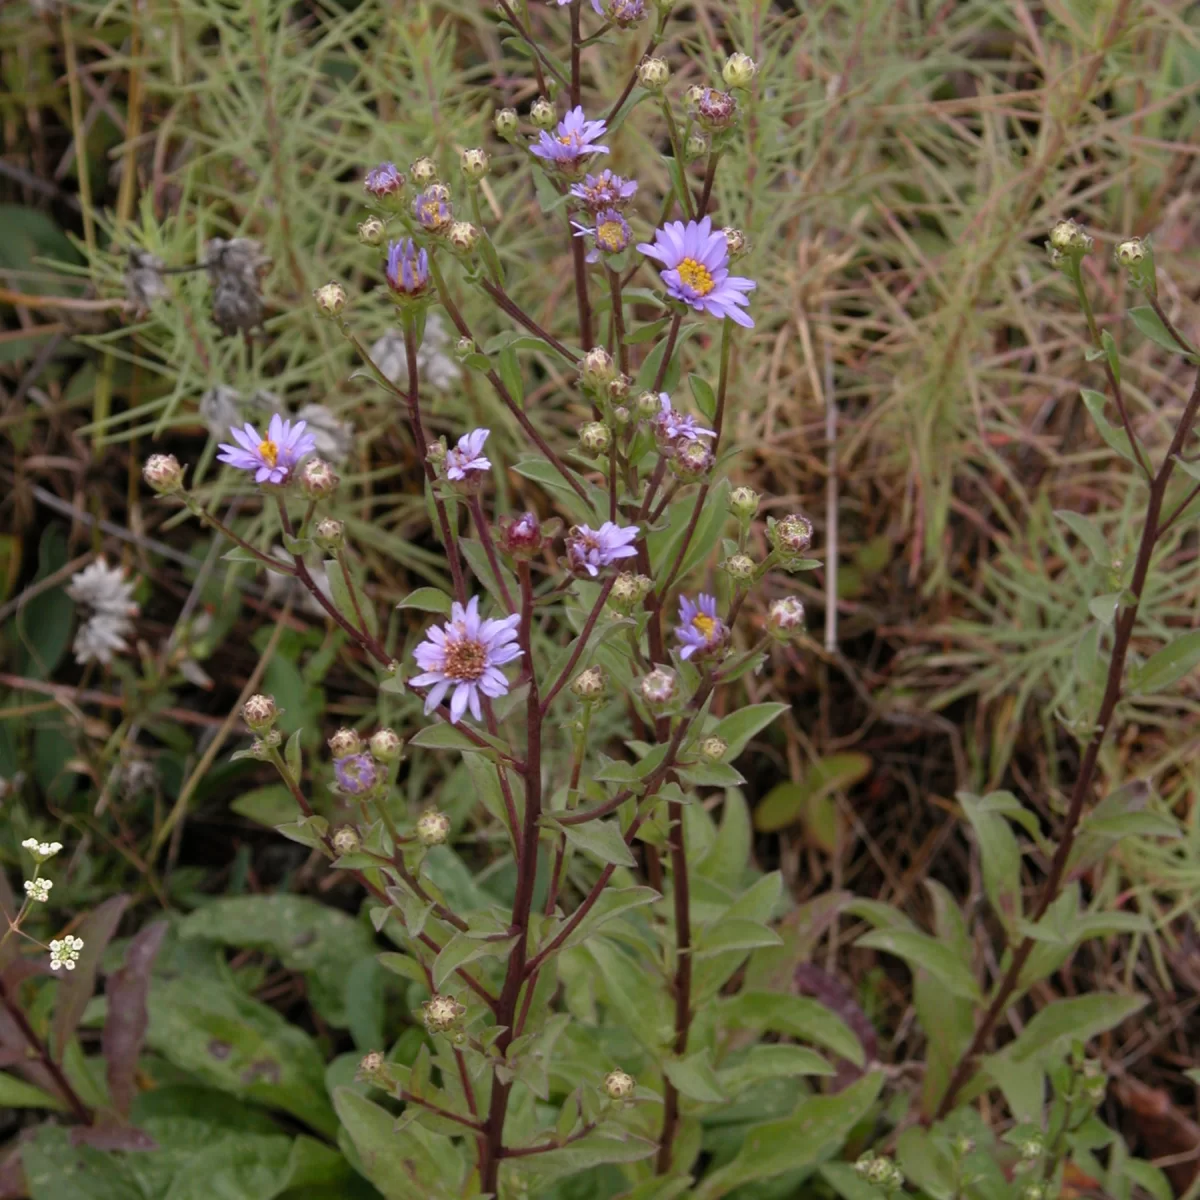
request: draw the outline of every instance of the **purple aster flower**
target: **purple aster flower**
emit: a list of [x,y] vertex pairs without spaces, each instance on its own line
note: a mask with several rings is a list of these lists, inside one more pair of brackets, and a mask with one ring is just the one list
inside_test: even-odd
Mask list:
[[423,228],[434,233],[444,232],[453,222],[453,211],[449,201],[450,195],[448,188],[441,184],[433,183],[414,198],[412,208],[414,216]]
[[610,0],[606,14],[619,28],[630,28],[644,18],[646,14],[645,0]]
[[393,162],[384,162],[367,172],[364,181],[364,189],[373,199],[381,201],[395,196],[402,192],[405,185],[405,178]]
[[454,689],[450,704],[450,721],[456,723],[468,708],[477,721],[481,719],[480,692],[488,698],[497,698],[509,692],[509,682],[499,667],[522,656],[523,651],[513,643],[518,635],[519,613],[500,619],[481,619],[478,612],[478,597],[473,597],[464,609],[457,601],[452,604],[451,619],[443,625],[430,627],[426,640],[415,648],[414,656],[423,673],[409,681],[416,687],[430,687],[423,710],[428,714],[441,704],[448,690]]
[[570,170],[579,168],[585,156],[610,152],[606,145],[594,145],[595,140],[605,135],[607,126],[604,119],[587,121],[582,107],[577,106],[569,112],[558,125],[554,135],[542,130],[538,142],[530,148],[531,153],[559,169]]
[[638,538],[638,529],[634,527],[619,527],[611,522],[606,522],[596,531],[585,525],[574,526],[570,531],[566,540],[567,561],[570,567],[578,575],[586,571],[591,577],[596,577],[600,568],[611,565],[615,560],[636,556],[636,551],[632,543]]
[[466,478],[468,473],[485,471],[491,468],[490,460],[483,456],[483,447],[490,433],[488,429],[480,428],[462,436],[454,449],[448,451],[445,458],[446,478],[455,481],[460,481]]
[[414,297],[424,293],[429,284],[428,252],[424,249],[418,249],[411,237],[388,243],[386,274],[387,282],[394,292],[407,297]]
[[670,296],[718,318],[728,318],[745,327],[752,328],[755,322],[740,307],[748,304],[747,293],[755,289],[756,283],[749,279],[728,275],[729,254],[726,237],[721,230],[713,232],[711,218],[705,216],[701,222],[670,222],[656,231],[654,244],[640,243],[637,248],[662,264],[661,275]]
[[571,185],[570,194],[582,202],[584,207],[591,213],[596,214],[605,209],[622,209],[638,190],[638,185],[636,181],[626,179],[613,173],[610,169],[606,169],[598,175],[587,174],[582,182]]
[[[604,12],[601,0],[591,0],[591,4],[597,15],[603,15]],[[569,4],[572,0],[553,0],[558,6],[563,7]]]
[[306,422],[302,420],[293,423],[274,413],[270,420],[266,438],[261,437],[256,429],[248,423],[241,429],[231,427],[230,432],[237,445],[220,444],[218,460],[243,470],[254,471],[256,483],[286,484],[297,462],[315,449],[315,438],[306,432]]
[[702,655],[712,653],[724,644],[728,635],[727,627],[718,615],[716,597],[701,592],[698,597],[698,603],[694,603],[685,596],[681,596],[679,605],[680,621],[675,630],[681,645],[681,658],[686,660],[697,654]]
[[659,393],[660,411],[654,422],[656,434],[660,443],[666,446],[677,446],[681,443],[695,441],[701,438],[712,438],[716,436],[714,431],[698,426],[694,417],[680,413],[673,409],[669,395],[664,392]]
[[377,769],[375,760],[370,753],[360,753],[334,760],[335,775],[338,785],[343,792],[352,795],[360,795],[370,790],[377,781]]
[[632,231],[621,213],[615,209],[607,209],[597,213],[594,227],[587,227],[576,222],[571,222],[577,231],[575,236],[593,238],[593,244],[586,257],[587,261],[593,263],[599,261],[601,253],[615,255],[620,253],[628,247],[632,238]]

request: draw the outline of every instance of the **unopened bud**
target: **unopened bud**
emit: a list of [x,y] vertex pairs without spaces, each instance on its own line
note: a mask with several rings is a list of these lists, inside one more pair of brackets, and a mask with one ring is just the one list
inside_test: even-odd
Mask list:
[[426,455],[427,461],[436,467],[444,463],[447,455],[447,448],[444,439],[439,439],[429,444]]
[[803,603],[796,596],[788,596],[772,601],[768,610],[767,624],[768,632],[779,640],[788,640],[805,627],[805,611]]
[[313,295],[319,312],[324,316],[332,318],[340,314],[346,306],[347,300],[347,294],[343,286],[339,283],[332,281],[315,289]]
[[328,462],[318,458],[313,458],[306,461],[300,472],[300,483],[305,495],[314,500],[324,499],[334,494],[339,484],[339,478]]
[[747,240],[743,231],[734,227],[725,227],[721,230],[725,237],[727,250],[732,260],[741,256],[747,251]]
[[341,727],[326,741],[333,758],[340,759],[361,753],[363,747],[361,739],[356,731],[348,727]]
[[472,223],[464,221],[456,221],[451,224],[446,238],[452,247],[462,253],[468,253],[474,250],[479,240],[479,231]]
[[1043,1184],[1032,1182],[1023,1186],[1020,1192],[1020,1200],[1046,1200],[1047,1193]]
[[357,226],[359,241],[365,245],[376,246],[380,245],[386,235],[386,224],[379,218],[371,215]]
[[607,392],[609,400],[615,405],[620,405],[625,403],[629,396],[631,381],[627,375],[619,373],[607,384]]
[[630,613],[642,603],[652,587],[652,582],[645,576],[629,572],[621,572],[615,579],[608,598],[609,605],[617,611],[626,614]]
[[603,1083],[605,1093],[611,1100],[622,1101],[628,1099],[633,1095],[636,1087],[636,1081],[632,1076],[620,1069],[614,1069],[605,1076]]
[[1132,238],[1118,244],[1115,251],[1115,256],[1119,264],[1127,267],[1132,266],[1144,260],[1148,252],[1146,245],[1140,238]]
[[727,86],[731,88],[747,88],[753,80],[757,72],[757,65],[753,59],[741,52],[735,52],[727,59],[722,71],[722,77]]
[[519,116],[516,110],[512,108],[502,108],[494,114],[493,123],[496,134],[504,140],[509,141],[516,135],[519,129]]
[[313,531],[313,540],[323,551],[332,552],[340,550],[344,545],[344,524],[339,520],[327,517],[317,521]]
[[707,156],[710,149],[710,140],[706,135],[694,131],[686,140],[684,148],[684,157],[687,162],[694,162]]
[[666,60],[660,57],[646,57],[639,64],[637,70],[638,84],[648,91],[657,93],[662,91],[669,81],[671,72],[669,65]]
[[461,362],[476,352],[477,348],[475,341],[470,336],[464,336],[459,338],[456,343],[454,352],[457,359]]
[[263,694],[254,694],[247,699],[242,708],[242,716],[249,729],[256,733],[263,733],[271,729],[279,714],[275,700],[272,696]]
[[436,181],[438,177],[436,165],[432,159],[426,156],[421,156],[411,164],[409,173],[412,180],[418,187],[423,188]]
[[712,468],[715,458],[712,450],[706,441],[697,439],[685,442],[677,447],[670,461],[671,471],[684,482],[696,481],[706,476]]
[[592,666],[579,673],[572,681],[569,686],[576,698],[586,703],[593,703],[603,698],[607,690],[607,676],[600,666]]
[[452,997],[440,994],[435,994],[421,1006],[424,1022],[428,1030],[433,1033],[446,1033],[453,1029],[465,1012],[465,1007]]
[[1156,267],[1152,247],[1148,240],[1133,238],[1122,242],[1116,247],[1115,256],[1118,264],[1126,270],[1133,286],[1146,292],[1152,297],[1157,296],[1157,284]]
[[368,1053],[361,1059],[358,1070],[357,1075],[360,1080],[374,1083],[381,1082],[384,1075],[386,1065],[384,1055],[378,1051],[373,1051]]
[[642,391],[635,401],[635,411],[640,419],[654,419],[658,417],[661,407],[659,394],[650,391]]
[[760,495],[748,486],[739,486],[731,491],[729,495],[729,506],[733,515],[742,521],[749,521],[756,515],[760,502]]
[[796,558],[804,555],[811,548],[813,533],[812,521],[800,514],[790,514],[774,524],[769,531],[770,540],[775,549],[782,555],[789,558]]
[[1092,251],[1094,241],[1075,220],[1066,220],[1058,223],[1051,229],[1048,244],[1052,260],[1057,267],[1069,261],[1077,262]]
[[282,737],[278,730],[271,729],[264,733],[262,737],[254,739],[250,748],[251,755],[260,761],[269,761],[282,743]]
[[674,672],[663,668],[655,668],[642,679],[640,686],[642,697],[651,708],[659,708],[668,705],[677,693],[677,681]]
[[733,581],[740,583],[752,582],[756,577],[758,568],[753,559],[744,554],[735,554],[723,562],[721,566]]
[[611,443],[611,434],[607,426],[600,422],[588,422],[579,429],[579,441],[581,449],[589,455],[598,456],[607,452]]
[[182,490],[184,473],[183,469],[174,455],[154,454],[147,459],[143,468],[143,479],[157,494],[168,495]]
[[720,132],[730,128],[737,118],[737,100],[731,93],[712,88],[704,88],[694,105],[696,119],[701,126],[710,132]]
[[617,373],[613,358],[604,347],[597,346],[588,351],[583,357],[580,363],[580,376],[584,384],[593,387],[604,387],[613,381]]
[[722,738],[715,736],[710,736],[701,740],[698,747],[699,751],[703,758],[716,763],[721,760],[728,750],[728,743]]
[[531,558],[540,552],[543,542],[543,535],[539,520],[534,512],[525,512],[518,518],[503,517],[498,523],[500,545],[503,552],[518,558]]
[[460,164],[463,175],[470,181],[474,182],[482,179],[488,174],[490,163],[490,158],[486,151],[480,148],[469,148],[462,151],[460,159]]
[[383,763],[391,763],[397,761],[400,757],[403,745],[402,739],[392,729],[384,727],[376,731],[369,740],[369,749],[374,758]]
[[557,112],[553,103],[544,97],[539,97],[532,105],[530,111],[530,120],[534,127],[540,130],[549,130],[555,127],[558,122]]
[[974,1152],[976,1145],[975,1140],[969,1136],[964,1134],[958,1134],[953,1139],[951,1143],[951,1147],[954,1153],[959,1157],[963,1157]]
[[1019,1154],[1023,1160],[1032,1161],[1040,1157],[1043,1153],[1045,1148],[1042,1139],[1037,1136],[1031,1136],[1018,1144],[1017,1148]]
[[451,823],[446,814],[436,809],[431,808],[422,813],[416,824],[416,831],[418,840],[422,846],[429,847],[443,844],[448,840],[451,830]]
[[343,825],[336,830],[332,836],[332,845],[339,855],[343,855],[353,853],[359,850],[361,846],[361,839],[356,829],[350,825]]

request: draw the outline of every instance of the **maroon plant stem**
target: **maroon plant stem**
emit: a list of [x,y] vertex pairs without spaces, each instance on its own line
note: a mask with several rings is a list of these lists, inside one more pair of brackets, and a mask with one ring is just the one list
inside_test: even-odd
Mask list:
[[493,575],[509,612],[509,614],[517,610],[503,576],[496,553],[489,523],[485,514],[478,493],[472,492],[469,496],[468,502],[476,527]]
[[668,330],[667,345],[650,390],[657,393],[662,386],[673,355],[683,316],[682,311],[676,311]]
[[467,1128],[478,1134],[482,1132],[482,1128],[477,1121],[469,1119],[433,1103],[425,1098],[413,1094],[404,1089],[399,1089],[399,1096],[404,1102],[416,1105],[444,1119],[454,1122]]
[[573,649],[571,654],[559,677],[551,688],[541,706],[541,713],[543,717],[555,698],[568,681],[584,650],[615,581],[615,573],[605,581]]
[[555,1150],[580,1140],[585,1137],[595,1129],[595,1123],[589,1123],[559,1142],[551,1142],[536,1146],[505,1148],[502,1155],[507,1158],[514,1158],[531,1156]]
[[581,45],[581,0],[571,0],[570,7],[570,70],[571,74],[570,87],[570,104],[573,109],[581,104],[581,61],[580,57]]
[[581,345],[585,353],[593,347],[592,318],[587,278],[584,240],[576,236],[568,214],[567,225],[572,255]]
[[480,278],[479,283],[506,313],[536,336],[543,340],[561,355],[573,364],[579,362],[579,356],[570,351],[563,343],[547,331],[522,309],[504,290],[488,280]]
[[460,1079],[468,1109],[472,1117],[477,1119],[478,1113],[474,1090],[467,1069],[465,1059],[461,1051],[456,1047],[454,1052]]
[[720,153],[716,152],[709,155],[706,173],[700,198],[697,207],[697,219],[701,219],[705,216],[710,199],[715,179],[715,175],[720,157]]
[[620,370],[624,373],[629,373],[629,358],[628,349],[625,343],[625,332],[621,281],[619,273],[608,269],[612,309]]
[[[1200,379],[1199,375],[1161,467],[1151,481],[1145,519],[1129,590],[1134,600],[1117,618],[1107,679],[1093,734],[1087,745],[1074,785],[1058,845],[1030,921],[1035,924],[1057,898],[1076,839],[1086,799],[1090,794],[1101,748],[1122,692],[1123,672],[1154,548],[1161,533],[1160,516],[1166,490],[1175,466],[1175,460],[1195,422],[1200,405]],[[958,1095],[973,1073],[975,1060],[1017,990],[1021,973],[1037,940],[1027,935],[1014,951],[1008,968],[995,990],[991,1002],[977,1026],[968,1047],[959,1060],[933,1118],[941,1121],[951,1110]]]
[[83,1125],[92,1125],[93,1113],[84,1103],[66,1076],[63,1070],[51,1055],[45,1042],[36,1033],[16,999],[8,990],[2,975],[0,975],[0,1002],[26,1041],[34,1055],[53,1079],[76,1120]]

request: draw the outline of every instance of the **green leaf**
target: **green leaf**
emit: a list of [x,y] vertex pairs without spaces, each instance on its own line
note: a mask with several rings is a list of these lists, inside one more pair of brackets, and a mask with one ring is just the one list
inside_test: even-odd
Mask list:
[[958,798],[971,825],[979,847],[985,890],[995,912],[1005,923],[1017,919],[1021,913],[1020,880],[1021,851],[1016,837],[1006,819],[997,812],[989,810],[986,800],[966,793],[958,793]]
[[717,407],[717,398],[710,384],[702,377],[694,373],[689,375],[689,384],[698,408],[703,416],[710,421],[714,420]]
[[452,598],[439,588],[429,587],[422,587],[416,589],[403,599],[396,605],[397,609],[416,609],[422,611],[447,615],[451,612]]
[[1114,1027],[1143,1008],[1149,999],[1145,996],[1095,993],[1053,1001],[1034,1016],[1019,1036],[998,1055],[1019,1062],[1035,1058],[1043,1062],[1065,1052],[1075,1041],[1084,1042]]
[[1143,694],[1151,694],[1164,690],[1189,674],[1200,664],[1200,630],[1193,630],[1184,634],[1154,654],[1139,668],[1132,672],[1130,684],[1132,689]]
[[967,964],[946,944],[926,934],[910,930],[894,929],[881,929],[867,933],[858,939],[855,946],[881,950],[904,959],[912,968],[925,970],[953,994],[978,1003],[982,999],[979,987]]
[[723,998],[717,1002],[717,1019],[721,1025],[731,1028],[777,1033],[801,1039],[823,1047],[859,1066],[864,1064],[864,1052],[857,1036],[841,1018],[816,1000],[808,997],[766,992],[743,992],[733,997]]
[[4,1072],[0,1072],[0,1110],[6,1107],[17,1108],[34,1108],[65,1112],[69,1109],[64,1101],[23,1080]]
[[578,474],[566,468],[571,477],[582,484],[590,502],[585,503],[553,464],[539,455],[518,460],[512,468],[516,473],[537,483],[557,497],[559,501],[574,518],[587,522],[595,521],[605,498],[594,486],[580,479]]
[[800,1102],[791,1116],[750,1127],[734,1161],[710,1173],[694,1192],[695,1200],[718,1200],[739,1185],[819,1165],[841,1150],[850,1132],[870,1111],[882,1087],[882,1072],[872,1072],[835,1095],[813,1097]]
[[663,1063],[663,1072],[681,1095],[701,1103],[723,1103],[726,1098],[710,1060],[708,1050],[702,1050],[684,1059],[672,1059]]
[[1071,529],[1086,546],[1095,562],[1104,567],[1111,565],[1111,552],[1108,540],[1098,525],[1091,519],[1081,514],[1065,510],[1055,510],[1054,515]]
[[[344,553],[338,558],[326,559],[323,564],[329,584],[332,601],[339,612],[354,628],[361,629],[365,621],[366,631],[375,637],[378,633],[378,620],[374,605],[364,588],[361,570]],[[346,578],[347,573],[354,590],[352,594]],[[358,609],[354,606],[357,597]],[[362,620],[358,619],[360,609]]]
[[1162,348],[1174,354],[1182,354],[1195,362],[1195,356],[1181,348],[1152,307],[1148,306],[1138,306],[1128,310],[1128,314],[1139,331],[1147,338]]
[[803,779],[798,782],[781,783],[771,789],[754,811],[754,825],[759,832],[775,832],[803,819],[812,824],[816,819],[820,802],[833,793],[846,791],[865,777],[871,770],[872,760],[863,753],[848,752],[829,755],[815,761],[807,768]]
[[559,826],[569,843],[603,863],[629,867],[636,866],[636,861],[616,822],[596,820],[579,825]]
[[1093,815],[1084,819],[1083,829],[1087,834],[1101,836],[1115,841],[1128,836],[1140,836],[1160,838],[1177,839],[1184,835],[1178,821],[1171,815],[1148,810],[1127,812],[1108,817],[1100,817]]
[[466,734],[453,725],[446,722],[439,722],[420,730],[410,738],[408,745],[437,750],[456,750],[465,753],[484,754],[494,758],[495,752],[490,746],[479,746]]
[[835,1068],[817,1052],[806,1047],[785,1044],[752,1046],[740,1063],[720,1069],[717,1073],[721,1088],[729,1095],[733,1096],[745,1089],[771,1079],[799,1076],[826,1076],[835,1074]]
[[[582,942],[606,922],[632,909],[658,901],[662,896],[650,887],[631,887],[627,888],[606,888],[587,914],[572,931],[561,947],[563,951]],[[550,938],[557,931],[556,927],[550,931]]]
[[743,707],[719,721],[711,733],[727,743],[726,760],[732,761],[740,755],[751,738],[764,729],[783,713],[789,710],[790,705],[779,703],[762,703]]
[[1106,626],[1112,625],[1124,594],[1124,591],[1102,595],[1092,598],[1088,603],[1089,612],[1097,621]]
[[1089,389],[1081,389],[1081,396],[1103,440],[1117,453],[1131,463],[1137,464],[1137,459],[1129,439],[1124,430],[1110,423],[1105,416],[1106,398],[1102,393]]
[[896,1151],[897,1164],[907,1179],[920,1188],[934,1200],[952,1200],[958,1194],[956,1165],[949,1152],[940,1145],[927,1129],[913,1126],[903,1132],[897,1142]]
[[432,967],[435,989],[440,991],[445,983],[458,968],[484,957],[505,957],[515,943],[515,937],[494,941],[471,937],[468,932],[460,931],[447,942],[438,955]]
[[702,928],[698,933],[694,950],[695,957],[700,958],[727,951],[779,946],[784,943],[776,932],[760,922],[735,917],[720,920]]

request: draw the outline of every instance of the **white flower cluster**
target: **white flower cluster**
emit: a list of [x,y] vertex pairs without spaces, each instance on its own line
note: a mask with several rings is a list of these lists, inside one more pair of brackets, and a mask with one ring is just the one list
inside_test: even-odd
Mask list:
[[38,878],[24,881],[24,891],[31,902],[46,903],[49,898],[49,891],[53,886],[53,882],[46,878]]
[[66,593],[88,612],[78,629],[73,646],[77,662],[81,664],[97,661],[105,665],[111,662],[114,653],[128,649],[127,639],[133,632],[132,618],[139,612],[138,606],[132,599],[134,583],[126,580],[124,569],[110,567],[102,556],[93,562],[84,570],[74,575]]
[[49,944],[51,959],[50,965],[52,970],[64,969],[68,971],[74,970],[84,944],[81,938],[69,935],[60,940],[52,940]]
[[48,860],[58,854],[62,849],[62,844],[58,842],[40,842],[35,838],[29,837],[21,843],[23,848],[29,852],[32,856],[42,861]]

